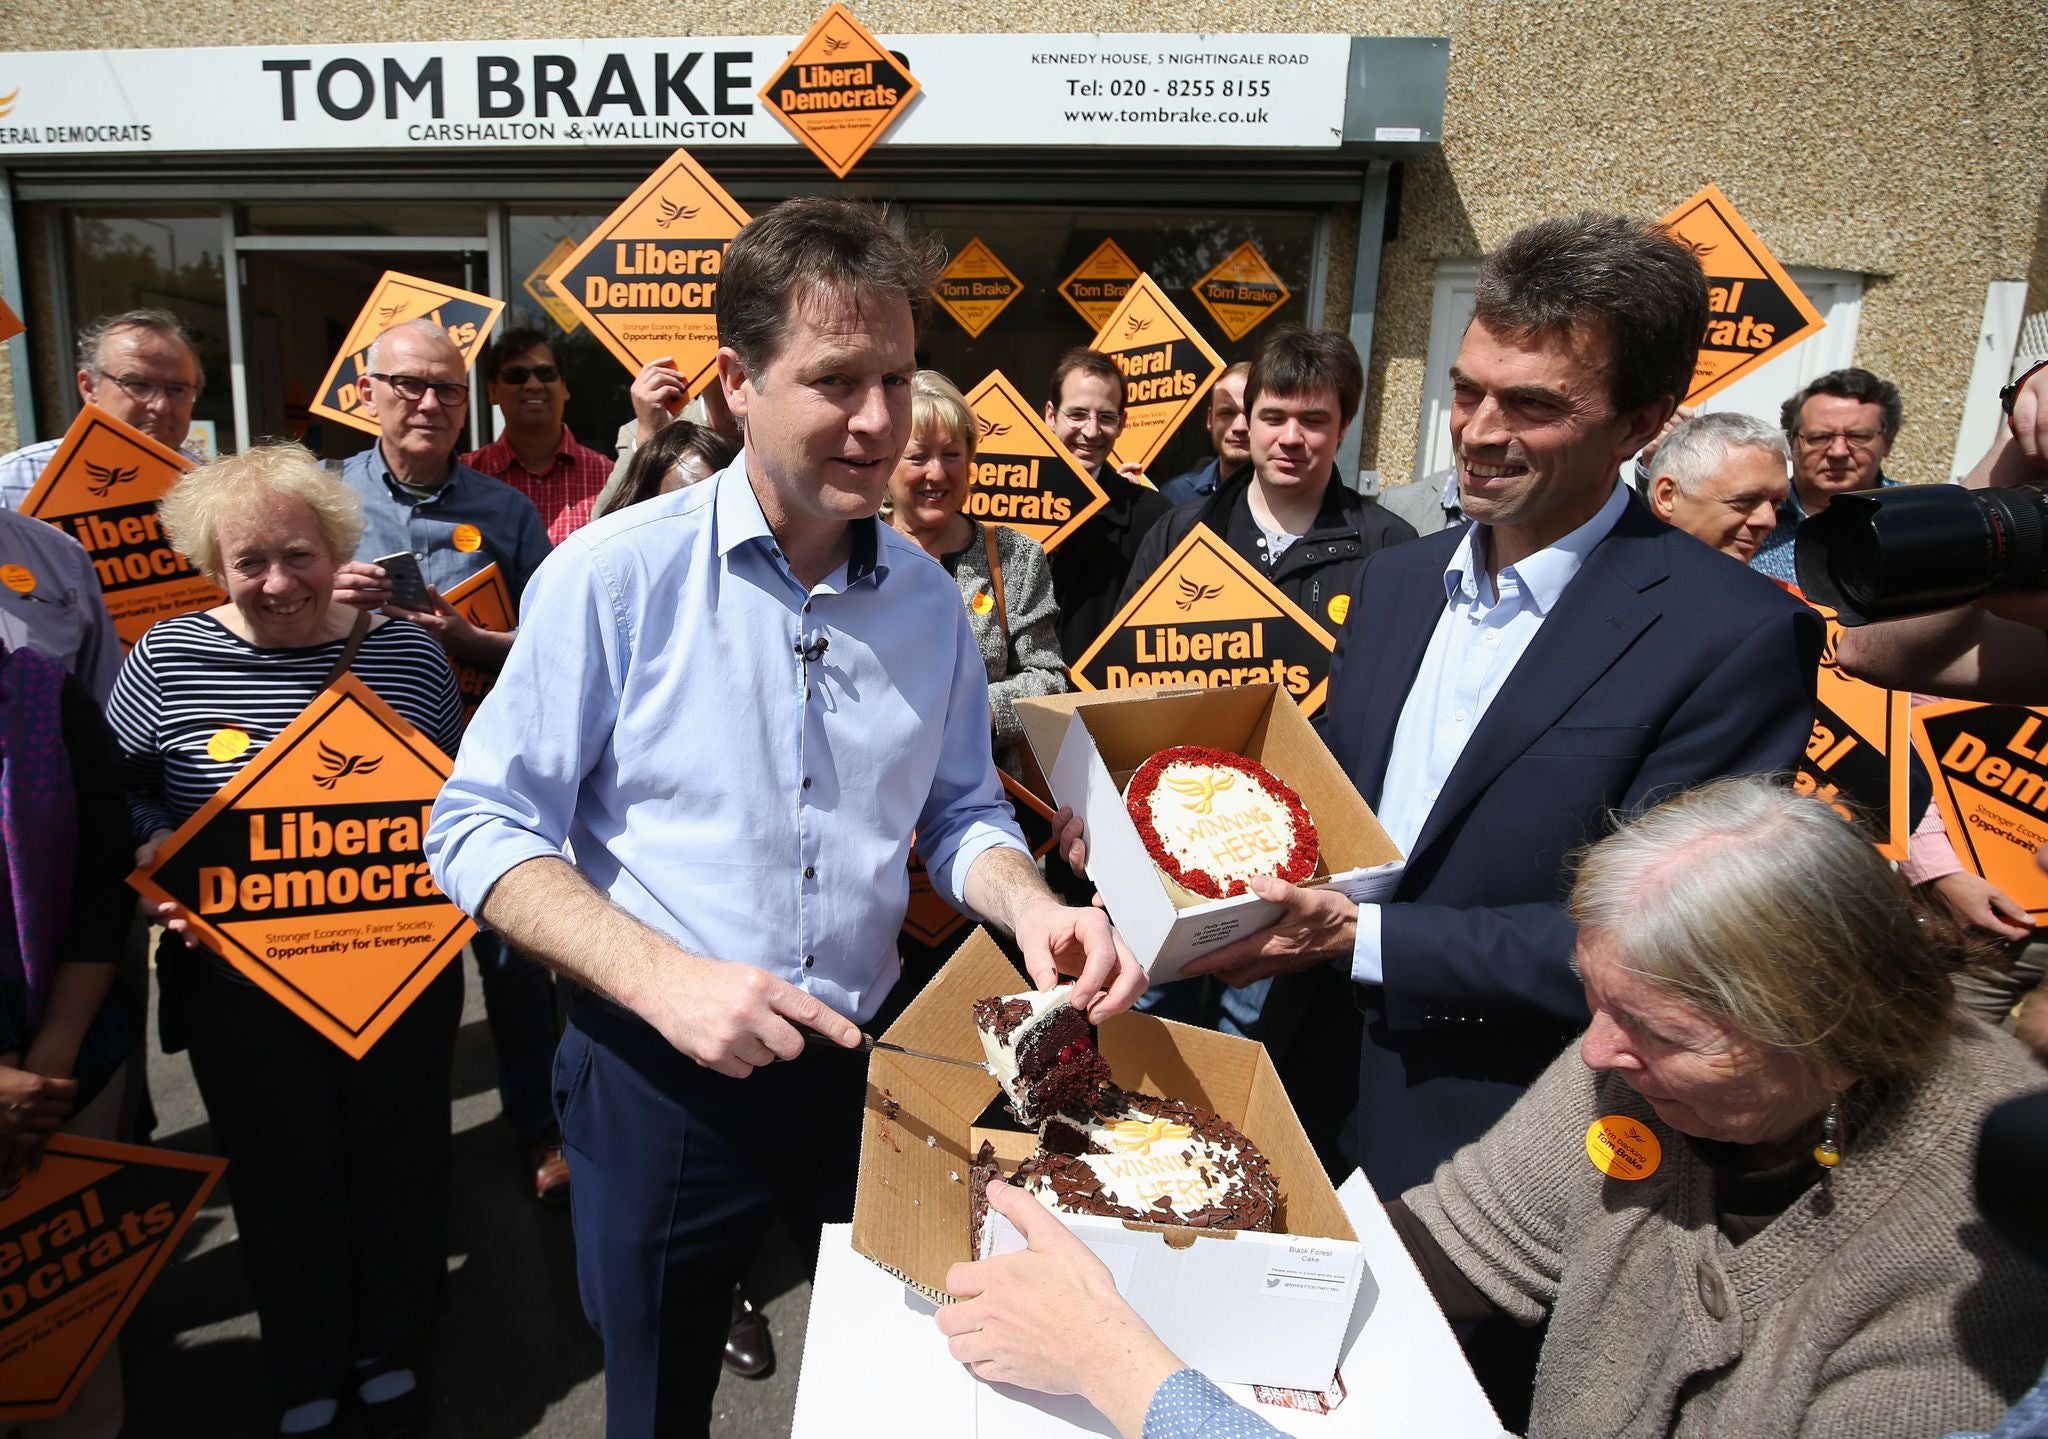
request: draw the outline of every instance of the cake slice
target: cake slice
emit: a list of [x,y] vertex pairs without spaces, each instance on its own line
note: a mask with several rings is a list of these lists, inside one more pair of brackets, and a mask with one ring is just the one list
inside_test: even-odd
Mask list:
[[1017,1169],[1014,1181],[1052,1210],[1194,1227],[1266,1231],[1275,1229],[1280,1198],[1277,1180],[1259,1149],[1231,1123],[1198,1106],[1112,1088],[1100,1090],[1090,1113],[1067,1112],[1046,1121],[1039,1150]]
[[1065,1107],[1086,1105],[1097,1090],[1110,1081],[1110,1070],[1098,1051],[1095,1028],[1084,1012],[1071,1005],[1072,984],[1022,995],[985,997],[973,1004],[973,1016],[987,1059],[1017,1122],[1032,1126]]
[[1001,1180],[1001,1171],[991,1142],[984,1140],[970,1166],[968,1178],[969,1198],[969,1255],[976,1260],[986,1258],[988,1205],[987,1196],[988,1185]]

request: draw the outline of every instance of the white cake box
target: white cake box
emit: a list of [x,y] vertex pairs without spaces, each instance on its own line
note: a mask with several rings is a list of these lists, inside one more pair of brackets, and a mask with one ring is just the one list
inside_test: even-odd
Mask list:
[[[1198,1104],[1229,1120],[1261,1149],[1281,1186],[1280,1233],[1223,1232],[1090,1216],[1060,1216],[1109,1267],[1124,1295],[1177,1355],[1220,1381],[1322,1391],[1332,1380],[1366,1268],[1353,1226],[1312,1149],[1262,1045],[1134,1013],[1113,1017],[1099,1028],[1100,1049],[1120,1087]],[[853,1231],[854,1248],[933,1298],[943,1298],[947,1269],[970,1255],[969,1166],[983,1139],[998,1137],[977,1124],[998,1092],[989,1074],[878,1051],[871,1058]],[[970,1013],[974,1000],[1031,989],[984,931],[977,931],[882,1037],[909,1048],[981,1064],[984,1054]],[[1001,1133],[1005,1174],[1033,1145],[1028,1135]],[[1022,1247],[1009,1223],[992,1214],[989,1223]]]
[[1250,894],[1213,901],[1190,894],[1164,876],[1153,862],[1124,805],[1123,792],[1132,775],[1153,753],[1173,745],[1199,744],[1253,758],[1296,791],[1317,827],[1321,858],[1307,885],[1330,885],[1360,904],[1389,897],[1404,871],[1401,854],[1282,686],[1264,684],[1212,690],[1095,692],[1016,701],[1029,741],[1057,801],[1083,818],[1089,845],[1087,869],[1124,940],[1155,984],[1177,978],[1188,961],[1275,924],[1282,910]]

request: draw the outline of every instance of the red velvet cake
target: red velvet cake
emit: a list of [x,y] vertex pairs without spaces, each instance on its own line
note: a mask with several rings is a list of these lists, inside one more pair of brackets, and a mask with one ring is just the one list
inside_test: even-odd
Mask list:
[[1315,826],[1295,791],[1260,764],[1228,751],[1190,744],[1157,751],[1136,771],[1125,790],[1125,803],[1138,833],[1158,869],[1190,893],[1213,900],[1247,893],[1250,878],[1267,873],[1297,884],[1314,874],[1319,850]]

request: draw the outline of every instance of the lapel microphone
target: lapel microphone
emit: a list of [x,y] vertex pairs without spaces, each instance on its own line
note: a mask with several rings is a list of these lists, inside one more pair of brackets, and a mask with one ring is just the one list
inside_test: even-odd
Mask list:
[[829,637],[821,632],[808,645],[800,641],[794,646],[795,653],[807,664],[820,661],[829,648]]

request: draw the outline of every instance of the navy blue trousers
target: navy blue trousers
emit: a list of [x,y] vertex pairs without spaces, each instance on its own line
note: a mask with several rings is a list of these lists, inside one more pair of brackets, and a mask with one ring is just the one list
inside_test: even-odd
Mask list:
[[771,1064],[742,1080],[720,1076],[678,1053],[639,1019],[593,995],[578,994],[555,1063],[555,1099],[574,1180],[571,1203],[583,1308],[604,1343],[608,1439],[708,1435],[734,1285],[747,1270],[773,1220],[782,1218],[808,1268],[814,1266],[820,1224],[851,1219],[867,1072],[864,1053],[817,1046],[796,1061]]

